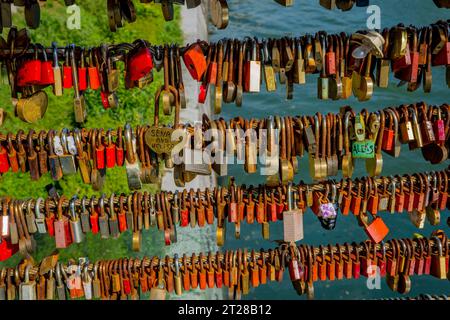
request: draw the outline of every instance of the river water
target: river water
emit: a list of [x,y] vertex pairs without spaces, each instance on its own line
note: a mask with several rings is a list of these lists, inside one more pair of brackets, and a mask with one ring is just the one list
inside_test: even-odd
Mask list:
[[[341,31],[352,32],[366,28],[366,22],[369,16],[365,8],[354,7],[350,12],[332,11],[326,10],[319,5],[317,0],[309,1],[295,0],[295,6],[288,8],[283,7],[271,0],[228,0],[230,11],[230,22],[227,29],[218,31],[212,26],[210,40],[217,40],[225,37],[242,39],[246,36],[262,38],[302,35],[322,30],[332,33]],[[424,101],[430,104],[440,104],[449,101],[449,90],[445,83],[445,68],[433,68],[433,86],[431,94],[426,94],[420,89],[413,93],[407,92],[405,87],[396,88],[397,81],[391,77],[389,89],[376,88],[372,100],[361,104],[354,98],[344,101],[321,101],[316,98],[317,75],[307,75],[307,85],[295,86],[294,99],[289,101],[285,99],[285,87],[279,85],[277,93],[266,93],[263,85],[260,94],[244,94],[243,107],[238,109],[234,104],[224,105],[221,116],[227,119],[239,116],[261,118],[270,115],[295,115],[332,112],[338,112],[340,106],[349,104],[356,110],[366,109],[375,110],[387,106]],[[389,27],[398,23],[413,24],[417,26],[426,25],[441,19],[449,18],[450,10],[438,9],[431,0],[410,0],[406,1],[371,1],[381,9],[381,28]],[[315,245],[332,243],[331,244],[366,240],[366,235],[352,215],[345,217],[338,215],[336,230],[330,231],[323,229],[315,216],[308,210],[304,217],[304,243]],[[362,277],[357,280],[315,282],[315,299],[372,299],[401,296],[389,289],[383,278],[378,288],[371,290],[367,287],[366,278]],[[399,159],[393,159],[385,154],[383,175],[400,174],[445,168],[446,164],[432,166],[424,161],[420,151],[411,152],[405,146]],[[229,226],[225,249],[245,247],[250,249],[271,248],[277,244],[262,239],[260,225],[248,225],[244,223],[241,228],[241,240],[234,240],[234,227]],[[406,214],[398,214],[392,215],[383,213],[382,217],[390,229],[389,238],[411,237],[416,231],[428,237],[435,228],[428,224],[420,231],[413,226]],[[274,283],[253,289],[245,299],[306,299],[296,295],[289,280],[289,276],[286,272],[282,284]],[[448,281],[441,281],[429,276],[413,277],[410,295],[414,296],[423,293],[431,293],[440,294],[449,293],[450,286]],[[238,184],[253,184],[264,183],[264,176],[246,174],[242,167],[232,166],[228,172],[235,177]],[[295,181],[303,180],[310,183],[307,156],[300,161],[300,174],[296,176]],[[282,239],[282,222],[270,225],[270,240]],[[363,162],[357,162],[354,177],[365,175],[365,167]],[[449,232],[445,223],[449,211],[441,212],[443,223],[438,227]]]

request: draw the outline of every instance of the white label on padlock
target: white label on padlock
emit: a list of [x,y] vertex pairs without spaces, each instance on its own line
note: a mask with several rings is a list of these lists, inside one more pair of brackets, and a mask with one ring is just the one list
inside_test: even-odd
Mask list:
[[261,78],[261,65],[259,61],[251,61],[250,64],[250,76],[249,91],[252,92],[260,92]]
[[2,225],[1,234],[3,237],[7,237],[9,234],[9,216],[2,216]]

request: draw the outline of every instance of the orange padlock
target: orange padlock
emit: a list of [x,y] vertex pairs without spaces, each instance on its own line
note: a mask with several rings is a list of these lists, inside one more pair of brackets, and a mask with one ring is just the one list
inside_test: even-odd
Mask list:
[[381,217],[378,216],[373,220],[371,224],[366,224],[364,221],[365,227],[365,231],[367,235],[372,241],[376,243],[380,243],[387,235],[389,233],[389,229],[384,222]]
[[207,68],[206,59],[202,49],[199,43],[195,43],[190,46],[183,54],[183,60],[187,68],[191,75],[195,80],[200,81]]

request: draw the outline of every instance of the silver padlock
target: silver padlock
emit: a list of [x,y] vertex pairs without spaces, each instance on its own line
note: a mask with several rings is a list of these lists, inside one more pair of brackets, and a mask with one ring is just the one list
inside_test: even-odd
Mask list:
[[60,137],[56,136],[54,137],[55,153],[58,155],[64,176],[65,175],[77,174],[77,169],[75,164],[75,160],[73,155],[69,153],[67,146],[67,137],[68,129],[63,129],[61,132]]
[[3,268],[1,271],[0,275],[0,279],[2,279],[2,283],[0,283],[0,301],[2,301],[6,300],[6,286],[4,282],[5,277],[6,279],[6,275],[7,271],[6,268]]
[[126,215],[127,229],[133,231],[134,229],[134,220],[132,207],[133,201],[133,196],[131,195],[129,195],[127,199],[127,205],[128,209]]
[[59,261],[58,262],[55,269],[56,273],[56,282],[57,296],[58,300],[66,300],[66,291],[64,283],[62,278],[63,276],[62,272],[63,268]]
[[35,215],[32,209],[31,210],[32,200],[28,200],[27,203],[27,210],[25,215],[26,225],[29,233],[33,234],[37,232],[37,227],[35,221]]
[[126,167],[127,179],[130,190],[138,190],[142,188],[142,184],[140,178],[141,172],[139,162],[135,157],[136,153],[136,143],[135,138],[132,133],[131,127],[128,123],[125,126],[125,131],[124,138],[125,136],[126,154],[125,165]]
[[176,225],[178,224],[180,219],[180,215],[178,201],[178,191],[175,191],[174,195],[173,196],[171,210],[173,224]]
[[83,232],[86,233],[90,231],[91,231],[90,220],[89,213],[86,207],[87,196],[84,196],[81,201],[81,210],[82,210],[80,214],[81,226]]
[[155,202],[154,195],[151,195],[149,196],[150,200],[150,224],[151,226],[155,226],[157,223],[156,213],[155,206]]
[[40,206],[44,199],[40,197],[36,200],[35,207],[35,222],[37,227],[37,231],[41,234],[43,234],[47,233],[45,221],[45,215],[40,212]]
[[184,167],[185,171],[191,172],[200,175],[211,175],[211,168],[210,164],[205,163],[203,157],[203,138],[201,126],[201,123],[196,123],[194,126],[194,145],[192,150],[191,147],[191,140],[189,136],[188,142],[184,151]]
[[93,296],[92,287],[92,278],[88,270],[88,268],[87,264],[86,264],[83,269],[82,278],[82,282],[84,294],[86,300],[91,300]]
[[109,223],[110,233],[113,238],[118,238],[120,234],[117,215],[114,208],[114,199],[115,195],[116,194],[112,193],[109,202]]
[[99,202],[100,211],[99,220],[99,226],[101,237],[101,238],[105,239],[109,238],[110,235],[109,230],[108,217],[106,213],[105,214],[104,202],[105,194],[104,194],[100,197]]
[[31,282],[29,273],[32,266],[31,264],[28,264],[25,270],[25,276],[24,280],[25,281],[20,284],[19,295],[20,300],[36,300],[36,283],[33,279]]
[[70,221],[69,221],[71,232],[72,238],[74,243],[81,243],[84,239],[84,235],[83,233],[80,219],[76,211],[75,206],[75,202],[77,199],[77,195],[73,196],[69,203],[70,211]]

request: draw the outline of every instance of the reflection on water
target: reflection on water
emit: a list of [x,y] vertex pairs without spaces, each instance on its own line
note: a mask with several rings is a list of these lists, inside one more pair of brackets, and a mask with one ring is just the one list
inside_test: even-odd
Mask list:
[[[212,31],[211,40],[216,40],[227,37],[240,38],[247,36],[262,38],[289,36],[295,36],[322,30],[329,32],[351,32],[366,28],[367,13],[365,8],[356,7],[349,12],[329,11],[319,6],[317,0],[310,1],[296,0],[294,6],[290,8],[283,7],[270,0],[229,0],[230,14],[230,23],[226,30]],[[387,106],[424,100],[429,104],[439,104],[449,101],[449,92],[445,84],[445,68],[433,68],[433,85],[432,94],[424,95],[420,89],[413,93],[406,92],[406,87],[396,88],[397,81],[391,78],[389,89],[375,88],[374,96],[369,102],[359,103],[353,98],[346,101],[321,101],[316,98],[316,75],[307,75],[307,85],[295,86],[294,99],[287,101],[285,97],[285,87],[279,85],[277,93],[244,94],[243,107],[237,108],[234,104],[224,105],[222,117],[229,119],[238,115],[259,118],[271,115],[289,115],[312,114],[316,112],[337,112],[340,106],[348,104],[358,110],[365,108],[372,110]],[[381,28],[388,27],[399,23],[421,25],[428,24],[441,19],[447,19],[450,11],[437,8],[432,1],[409,0],[407,1],[370,1],[381,7]],[[336,230],[330,231],[322,230],[319,221],[309,210],[304,217],[305,233],[305,243],[316,245],[349,241],[362,241],[366,239],[365,234],[352,216],[338,216]],[[366,277],[357,280],[335,281],[332,285],[328,281],[315,284],[316,299],[369,299],[399,296],[388,289],[383,279],[381,283],[381,290],[369,290],[366,286]],[[424,162],[420,151],[411,152],[404,146],[401,157],[395,160],[385,154],[383,175],[387,175],[444,168],[445,164],[432,167]],[[234,240],[234,229],[231,225],[228,229],[225,249],[243,247],[257,249],[274,247],[277,243],[262,240],[260,225],[251,226],[244,224],[241,229],[241,240]],[[251,290],[248,299],[298,299],[286,273],[283,284],[274,283]],[[429,225],[423,230],[417,230],[410,222],[406,214],[382,215],[391,231],[388,237],[411,237],[415,231],[428,237],[434,229]],[[447,281],[440,281],[430,276],[412,278],[412,289],[410,295],[415,296],[421,293],[448,293],[449,285]],[[254,184],[264,183],[265,179],[258,175],[247,175],[240,166],[230,167],[229,173],[235,177],[238,184]],[[299,162],[301,172],[295,179],[310,182],[307,168],[308,162],[306,157]],[[271,224],[271,240],[282,239],[282,223]],[[365,175],[365,164],[361,161],[357,161],[354,177]],[[448,228],[442,223],[441,228],[448,232]],[[448,216],[448,210],[442,214]]]

